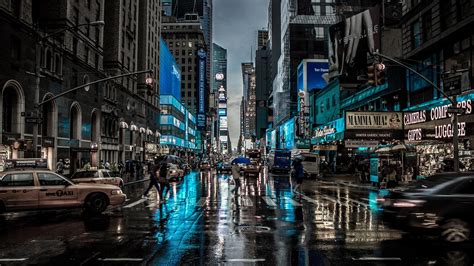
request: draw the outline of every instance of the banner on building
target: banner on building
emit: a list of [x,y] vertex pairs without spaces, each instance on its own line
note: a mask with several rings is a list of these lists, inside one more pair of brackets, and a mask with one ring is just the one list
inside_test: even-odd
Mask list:
[[201,47],[198,51],[199,66],[198,85],[198,109],[197,107],[198,118],[197,125],[198,129],[202,130],[206,128],[206,72],[206,59],[207,55],[206,51]]
[[380,50],[380,31],[381,27],[380,22],[380,7],[379,5],[354,15],[336,24],[330,26],[329,33],[328,49],[329,51],[329,77],[339,77],[340,84],[349,83],[365,83],[367,74],[367,66],[373,63],[374,59],[374,52]]
[[402,116],[402,112],[346,112],[345,117],[345,126],[346,130],[360,129],[361,130],[403,130]]

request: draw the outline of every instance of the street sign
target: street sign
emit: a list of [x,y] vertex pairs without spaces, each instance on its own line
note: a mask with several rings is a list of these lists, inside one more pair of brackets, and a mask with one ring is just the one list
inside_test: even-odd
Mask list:
[[447,113],[454,114],[462,114],[464,113],[464,109],[455,107],[448,107],[447,112]]
[[38,117],[26,117],[25,119],[25,123],[34,124],[40,124],[42,123],[42,119]]
[[457,95],[461,93],[461,75],[454,75],[456,76],[447,77],[443,79],[444,90],[448,96],[450,96]]

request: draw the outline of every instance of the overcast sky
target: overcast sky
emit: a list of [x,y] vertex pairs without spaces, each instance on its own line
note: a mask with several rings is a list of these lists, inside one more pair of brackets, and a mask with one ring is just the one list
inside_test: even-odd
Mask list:
[[[240,103],[243,91],[241,67],[242,62],[254,61],[257,38],[257,30],[267,27],[268,7],[268,0],[213,0],[213,42],[227,49],[228,71],[227,83],[228,89],[228,118],[230,135],[233,147],[237,147],[240,128]],[[251,49],[253,53],[251,60]]]

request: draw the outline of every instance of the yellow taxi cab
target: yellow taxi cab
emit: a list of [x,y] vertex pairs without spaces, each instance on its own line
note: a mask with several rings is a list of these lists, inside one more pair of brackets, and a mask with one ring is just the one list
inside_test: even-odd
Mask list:
[[119,187],[111,185],[101,184],[75,184],[68,179],[56,173],[46,169],[30,168],[25,168],[21,169],[10,169],[0,174],[0,212],[31,210],[58,209],[67,208],[83,208],[94,213],[101,213],[105,211],[108,206],[118,206],[123,204],[126,200],[126,196]]
[[104,184],[108,184],[118,186],[122,188],[124,184],[123,180],[118,173],[105,169],[92,169],[88,170],[81,170],[73,174],[70,178],[74,183],[87,183]]

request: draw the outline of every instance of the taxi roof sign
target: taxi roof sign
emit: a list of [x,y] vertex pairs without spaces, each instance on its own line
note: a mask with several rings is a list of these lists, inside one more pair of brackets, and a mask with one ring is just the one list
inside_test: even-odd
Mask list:
[[28,158],[24,159],[13,159],[5,160],[5,165],[6,169],[12,169],[19,168],[23,169],[28,168],[42,168],[47,169],[47,161],[46,159],[36,158]]

